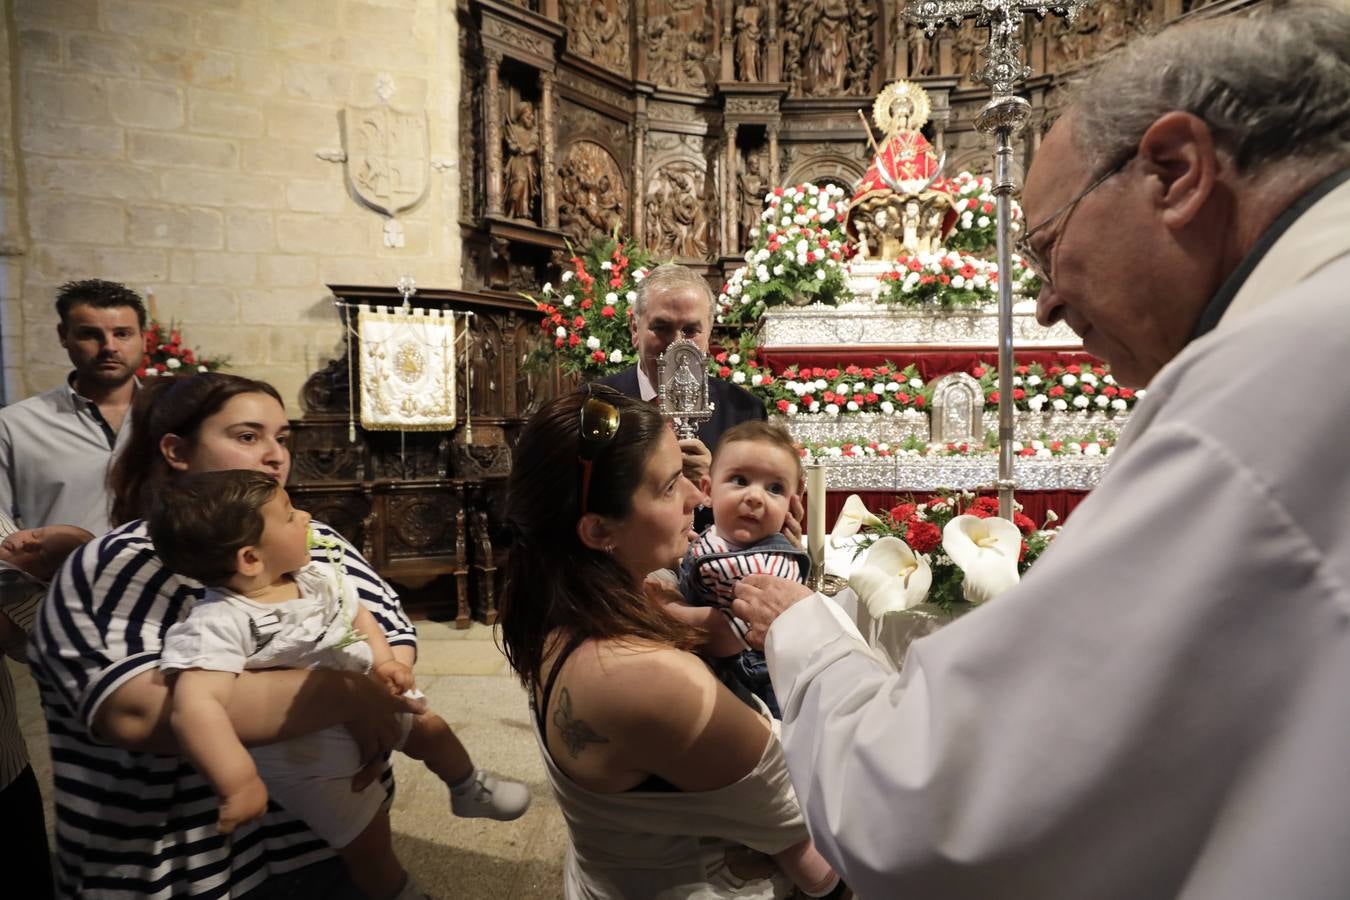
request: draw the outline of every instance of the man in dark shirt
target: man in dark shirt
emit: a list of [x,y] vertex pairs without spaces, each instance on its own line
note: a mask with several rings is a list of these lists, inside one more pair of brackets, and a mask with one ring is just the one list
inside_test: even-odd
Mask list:
[[[683,337],[692,341],[706,354],[712,325],[714,297],[705,279],[694,271],[676,264],[665,264],[655,267],[640,284],[631,322],[633,342],[640,358],[637,365],[603,378],[601,382],[635,398],[654,402],[658,396],[658,359],[672,342]],[[712,451],[724,431],[741,422],[766,418],[765,408],[761,400],[742,388],[725,380],[713,377],[708,380],[709,398],[714,405],[712,418],[700,424],[697,437],[679,442],[684,455],[686,475],[707,493]],[[701,507],[696,515],[695,527],[701,529],[711,523],[711,510]],[[789,512],[790,523],[800,535],[801,509]]]

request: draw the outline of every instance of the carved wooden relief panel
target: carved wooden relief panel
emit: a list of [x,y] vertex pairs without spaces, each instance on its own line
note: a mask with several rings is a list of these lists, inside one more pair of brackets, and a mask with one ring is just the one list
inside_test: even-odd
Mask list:
[[874,33],[877,14],[875,0],[799,0],[784,0],[781,21],[784,34],[784,78],[791,86],[794,94],[812,96],[867,95],[874,90],[872,74],[878,55]]
[[575,245],[584,245],[597,235],[610,233],[626,220],[628,208],[626,180],[617,160],[606,148],[591,140],[576,140],[564,150],[559,171],[559,220],[562,233]]
[[576,54],[612,71],[627,75],[630,69],[629,30],[630,0],[561,0],[559,5],[562,21],[569,31],[569,46]]
[[416,558],[437,555],[452,555],[455,549],[454,517],[461,504],[458,487],[436,488],[430,487],[422,490],[393,492],[384,497],[382,516],[391,524],[385,531],[385,554],[387,559]]
[[716,0],[669,0],[669,2],[648,4],[645,48],[649,80],[658,85],[685,91],[704,92],[716,79],[716,44],[719,31],[720,5]]
[[649,179],[645,202],[647,248],[658,258],[706,259],[712,250],[710,207],[715,202],[711,197],[713,185],[702,160],[678,159],[655,167]]

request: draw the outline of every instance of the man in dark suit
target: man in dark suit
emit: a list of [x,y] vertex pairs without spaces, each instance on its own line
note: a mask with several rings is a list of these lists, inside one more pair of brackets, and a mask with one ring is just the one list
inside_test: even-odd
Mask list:
[[[706,355],[712,325],[714,298],[706,279],[691,269],[675,264],[664,264],[653,269],[639,286],[631,324],[633,342],[639,357],[639,364],[604,378],[601,382],[631,397],[654,402],[658,395],[658,359],[671,343],[678,338],[693,340]],[[744,421],[766,418],[765,408],[761,400],[742,388],[723,379],[709,377],[709,397],[714,405],[712,417],[700,425],[697,437],[679,442],[685,457],[686,475],[707,493],[712,451],[725,430]],[[794,499],[796,505],[789,513],[790,537],[800,538],[801,503]],[[699,508],[694,525],[701,530],[711,523],[711,509]]]

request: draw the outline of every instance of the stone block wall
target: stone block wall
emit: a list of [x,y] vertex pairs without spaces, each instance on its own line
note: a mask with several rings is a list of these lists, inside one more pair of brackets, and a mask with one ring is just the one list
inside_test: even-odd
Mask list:
[[[157,318],[182,322],[187,341],[205,355],[230,357],[230,370],[273,381],[296,416],[302,380],[341,348],[341,331],[326,283],[393,285],[406,272],[426,287],[459,288],[458,153],[459,66],[454,2],[440,0],[7,0],[0,45],[0,326],[5,400],[12,402],[57,384],[69,367],[55,336],[54,290],[64,281],[94,276],[123,282],[147,295]],[[341,110],[381,105],[383,92],[395,110],[428,114],[428,189],[419,207],[401,215],[405,246],[385,247],[384,218],[356,200],[342,164],[324,161],[315,152],[341,149]]]

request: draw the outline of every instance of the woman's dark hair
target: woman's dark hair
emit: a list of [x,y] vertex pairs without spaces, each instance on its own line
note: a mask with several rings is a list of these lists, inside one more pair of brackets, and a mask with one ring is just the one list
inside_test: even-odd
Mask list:
[[[610,554],[587,547],[576,534],[580,513],[579,417],[584,395],[575,393],[548,402],[526,424],[515,450],[507,497],[506,518],[514,538],[498,615],[506,657],[527,688],[542,684],[541,671],[555,630],[570,649],[591,638],[623,638],[654,641],[689,650],[699,643],[697,632],[657,608],[630,575]],[[646,464],[669,427],[653,406],[616,393],[596,391],[593,396],[613,404],[621,415],[616,435],[594,455],[587,510],[620,520],[631,513],[634,493],[643,480]]]
[[144,516],[146,492],[170,477],[173,471],[161,453],[160,444],[165,435],[174,434],[193,444],[203,421],[218,412],[235,396],[253,393],[265,394],[284,404],[275,388],[264,382],[239,376],[220,373],[202,373],[188,376],[158,378],[145,381],[137,392],[131,411],[130,438],[114,460],[108,476],[109,489],[112,495],[111,520],[114,527]]

